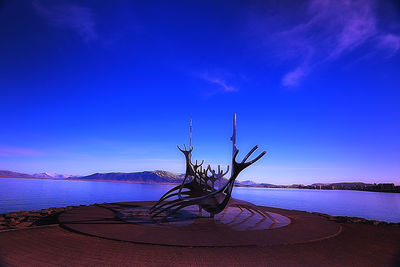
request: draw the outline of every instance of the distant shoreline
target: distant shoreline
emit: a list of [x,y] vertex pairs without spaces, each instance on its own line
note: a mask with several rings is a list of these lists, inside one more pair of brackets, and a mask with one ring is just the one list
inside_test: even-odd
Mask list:
[[166,185],[177,185],[181,183],[173,183],[157,182],[149,183],[138,181],[132,181],[114,180],[110,180],[90,179],[86,179],[66,178],[49,178],[29,177],[18,177],[0,176],[0,180],[2,178],[22,179],[31,179],[48,180],[67,181],[84,181],[103,182],[109,182],[126,183],[145,184],[150,184],[155,185],[159,184]]
[[[51,178],[29,177],[20,177],[0,176],[0,178],[24,179],[33,179],[46,180],[69,181],[83,181],[104,182],[127,183],[139,184],[162,185],[178,185],[181,183],[156,182],[152,182],[134,181],[124,180],[90,179],[68,178]],[[330,191],[334,190],[339,191],[361,191],[366,192],[389,193],[400,193],[399,191],[387,191],[354,189],[347,189],[341,188],[341,189],[319,188],[321,189],[315,188],[311,188],[308,186],[302,187],[280,186],[272,186],[246,185],[242,185],[238,184],[234,187],[253,188],[257,188],[280,189],[300,189],[319,190],[323,190]]]

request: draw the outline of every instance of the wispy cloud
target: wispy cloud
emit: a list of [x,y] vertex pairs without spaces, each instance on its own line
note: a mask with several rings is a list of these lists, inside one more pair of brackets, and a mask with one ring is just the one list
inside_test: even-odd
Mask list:
[[301,64],[293,70],[284,75],[284,76],[282,79],[282,84],[285,86],[289,87],[298,85],[300,79],[308,73],[309,69],[310,68],[308,64]]
[[85,7],[68,3],[53,2],[44,4],[42,1],[37,0],[33,1],[33,6],[39,15],[47,19],[52,25],[65,28],[70,29],[74,31],[86,42],[97,40],[98,36],[96,29],[96,24],[94,16],[92,9]]
[[208,82],[212,84],[214,84],[218,86],[223,90],[221,91],[228,92],[234,92],[239,90],[235,87],[231,85],[228,85],[226,81],[218,77],[211,77],[207,75],[206,75],[202,78]]
[[205,72],[195,75],[199,78],[205,81],[214,87],[214,89],[213,93],[230,93],[239,91],[238,87],[234,86],[230,81],[235,79],[234,75],[230,73],[219,71],[215,71],[213,72]]
[[272,38],[279,40],[281,57],[285,59],[297,60],[297,65],[283,76],[282,83],[284,86],[291,87],[298,85],[302,79],[311,73],[317,66],[336,60],[345,54],[349,53],[367,44],[371,45],[375,49],[385,50],[391,56],[398,52],[400,45],[400,36],[389,32],[379,26],[379,19],[377,13],[377,0],[344,0],[340,1],[332,0],[308,0],[307,5],[306,12],[303,17],[303,21],[294,25],[288,30],[278,32]]
[[379,46],[381,46],[381,47],[389,52],[389,57],[392,56],[398,52],[400,48],[400,36],[392,34],[385,34],[387,35],[382,35],[380,38]]
[[0,146],[0,157],[4,157],[23,156],[35,156],[42,155],[43,153],[39,151],[27,148],[17,147],[4,146]]

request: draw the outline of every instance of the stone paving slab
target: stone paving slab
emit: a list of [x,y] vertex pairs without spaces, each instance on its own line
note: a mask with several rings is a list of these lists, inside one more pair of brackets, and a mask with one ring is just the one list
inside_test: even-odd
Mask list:
[[[204,247],[194,248],[148,245],[116,241],[74,233],[57,226],[26,229],[9,231],[0,233],[0,266],[160,266],[400,266],[400,227],[388,225],[379,225],[348,223],[336,223],[344,228],[341,234],[332,238],[319,241],[299,244],[267,246],[263,247]],[[287,211],[291,216],[298,217],[308,214],[306,212],[294,211]],[[278,213],[283,210],[270,208]]]

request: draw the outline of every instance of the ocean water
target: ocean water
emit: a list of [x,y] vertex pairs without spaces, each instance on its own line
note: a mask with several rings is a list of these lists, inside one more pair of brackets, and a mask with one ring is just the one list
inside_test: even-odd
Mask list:
[[[111,182],[75,181],[11,178],[0,178],[0,214],[17,211],[28,210],[35,210],[52,207],[109,202],[153,200],[157,200],[173,185],[159,185]],[[390,222],[400,222],[400,194],[396,193],[364,192],[360,191],[338,190],[281,189],[253,188],[241,188],[236,187],[233,191],[233,197],[251,202],[255,204],[273,207],[325,213],[332,215],[351,216]]]

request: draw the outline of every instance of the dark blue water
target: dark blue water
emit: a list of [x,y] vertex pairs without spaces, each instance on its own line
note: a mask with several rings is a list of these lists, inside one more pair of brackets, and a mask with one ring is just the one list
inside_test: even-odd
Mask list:
[[[27,210],[35,210],[52,207],[109,202],[149,200],[156,200],[165,192],[173,186],[169,185],[158,185],[110,182],[70,181],[57,180],[0,178],[0,214],[16,211]],[[371,192],[331,190],[285,189],[243,188],[234,188],[232,196],[261,205],[289,209],[320,212],[335,215],[363,217],[369,219],[391,222],[400,222],[400,194]]]

